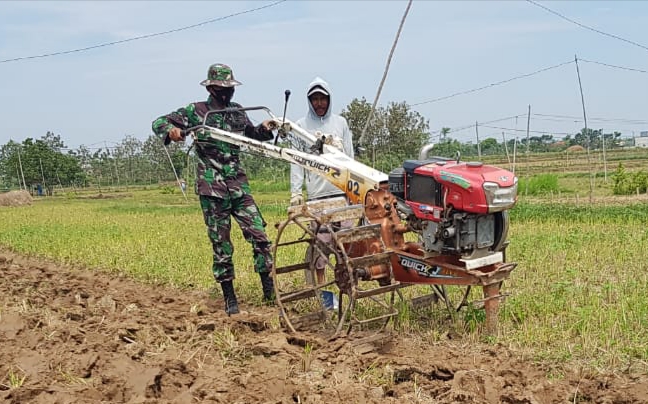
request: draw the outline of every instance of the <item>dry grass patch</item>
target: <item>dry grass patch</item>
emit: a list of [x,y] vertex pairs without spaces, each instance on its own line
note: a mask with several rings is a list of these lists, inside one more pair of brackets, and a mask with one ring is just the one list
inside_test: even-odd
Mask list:
[[28,191],[23,190],[18,191],[11,191],[7,193],[0,194],[0,206],[16,207],[28,205],[32,204],[33,200],[31,196]]

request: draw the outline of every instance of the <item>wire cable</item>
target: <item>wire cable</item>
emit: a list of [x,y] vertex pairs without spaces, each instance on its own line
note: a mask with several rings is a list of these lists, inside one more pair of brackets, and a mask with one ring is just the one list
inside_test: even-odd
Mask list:
[[237,16],[257,11],[275,6],[288,0],[280,0],[273,3],[220,17],[183,27],[155,33],[138,36],[121,40],[109,42],[91,46],[64,51],[48,53],[37,55],[21,57],[0,60],[0,63],[5,63],[33,59],[62,55],[85,51],[124,43],[178,32],[191,29]]
[[458,96],[467,94],[479,91],[489,88],[497,86],[519,79],[528,77],[569,64],[574,63],[574,60],[570,60],[565,62],[537,70],[531,73],[521,75],[497,82],[469,90],[458,92],[450,95],[416,103],[411,104],[411,106],[416,106],[425,104],[432,103],[451,98]]
[[[530,130],[528,131],[532,133],[549,134],[571,135],[574,135],[574,133],[562,132],[553,131],[549,130],[542,131],[536,130]],[[488,128],[494,129],[511,131],[516,132],[527,132],[527,130],[525,129],[518,129],[501,127],[484,125],[479,125]]]
[[184,197],[186,203],[188,200],[186,193],[181,184],[181,182],[177,172],[177,170],[174,165],[173,161],[169,153],[168,148],[167,146],[163,145],[162,146],[170,163],[172,170],[173,170],[176,181]]
[[409,0],[404,13],[402,17],[393,43],[388,57],[381,81],[377,90],[377,93],[363,129],[360,135],[359,142],[361,144],[365,144],[365,140],[366,132],[372,119],[385,81],[388,73],[391,61],[401,33],[412,3],[412,0]]
[[621,37],[616,35],[611,34],[586,25],[578,22],[567,17],[551,9],[532,0],[526,0],[530,3],[536,6],[545,10],[550,13],[555,15],[567,21],[580,27],[597,33],[606,36],[631,44],[644,49],[644,50],[648,50],[648,47],[638,43]]
[[[512,119],[520,117],[526,117],[527,115],[525,112],[524,114],[520,114],[512,116],[505,117],[479,123],[477,124],[479,125],[500,122],[505,120]],[[467,129],[474,128],[476,124],[472,123],[471,124],[467,124],[456,128],[451,128],[449,132],[447,133],[452,133]],[[431,134],[436,134],[441,132],[441,130],[437,130],[429,132]]]
[[[648,120],[637,119],[619,118],[587,118],[592,121],[613,122],[619,122],[631,124],[648,124]],[[536,113],[531,115],[534,116],[546,117],[555,118],[563,118],[567,120],[573,120],[582,121],[582,117],[578,117],[565,115],[543,114]]]
[[648,71],[639,69],[626,67],[622,66],[614,65],[601,62],[588,60],[580,58],[579,59],[580,61],[601,65],[608,67],[624,70],[637,72],[644,73],[648,73]]

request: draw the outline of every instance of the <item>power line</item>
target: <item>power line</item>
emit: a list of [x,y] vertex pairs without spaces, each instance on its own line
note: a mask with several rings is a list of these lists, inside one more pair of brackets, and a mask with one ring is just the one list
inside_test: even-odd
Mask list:
[[[503,130],[518,132],[525,132],[528,130],[524,129],[518,129],[501,127],[484,125],[479,125],[487,128]],[[548,134],[554,134],[569,135],[573,135],[574,133],[561,132],[553,131],[544,131],[534,130],[530,130],[528,131],[533,133]]]
[[[644,124],[648,123],[648,120],[635,119],[621,118],[596,118],[592,117],[587,120],[607,122],[620,122],[632,124]],[[535,116],[555,118],[563,118],[569,120],[575,120],[582,121],[582,117],[578,117],[565,115],[543,114],[536,113],[531,115]]]
[[567,17],[551,9],[532,0],[527,0],[528,2],[549,12],[571,23],[586,29],[597,33],[606,36],[631,44],[644,49],[644,50],[648,50],[648,47],[633,41],[623,38],[619,36],[608,33],[594,28],[578,22]]
[[574,60],[570,60],[565,62],[537,70],[531,73],[521,75],[497,82],[493,83],[469,90],[458,92],[450,95],[429,100],[421,102],[411,104],[411,106],[421,105],[436,102],[454,97],[471,93],[483,90],[489,88],[497,86],[519,79],[528,77],[550,70],[569,64],[574,63]]
[[194,24],[161,32],[153,33],[111,42],[104,43],[87,47],[57,52],[48,53],[37,55],[0,60],[0,63],[5,63],[31,59],[42,58],[67,54],[85,51],[124,43],[154,37],[173,33],[195,28],[201,26],[220,21],[234,17],[272,7],[284,2],[288,0],[280,0],[273,3],[255,8],[246,10]]
[[625,70],[644,73],[648,73],[648,71],[643,70],[639,69],[626,67],[622,66],[614,65],[596,61],[592,61],[583,59],[579,59],[580,61],[601,65],[608,67]]
[[575,123],[578,122],[582,122],[582,118],[580,119],[575,119],[557,118],[537,117],[533,116],[532,119],[535,120],[547,121],[564,123],[567,122]]
[[[494,123],[516,118],[523,116],[527,116],[526,112],[525,114],[520,114],[492,120],[479,123],[479,125],[491,123]],[[468,129],[474,128],[475,124],[471,123],[472,124],[467,124],[459,127],[457,128],[451,128],[451,130],[447,133],[453,133]],[[434,130],[436,131],[431,131],[430,134],[434,134],[439,133],[442,131],[440,130]]]
[[[506,83],[517,79],[527,77],[568,64],[575,63],[571,59],[570,61],[538,70],[532,73],[518,76],[492,84],[442,97],[427,101],[411,104],[413,106],[434,102],[482,90],[488,88]],[[646,124],[648,121],[640,120],[619,119],[605,118],[589,118],[593,121],[597,121],[622,122],[628,124]],[[647,71],[621,66],[613,65],[601,62],[579,59],[585,62],[599,64],[609,67],[638,72],[647,73]],[[513,116],[485,122],[479,124],[480,126],[505,120],[526,116],[526,113]],[[542,116],[563,118],[567,118],[571,120],[582,121],[582,118],[560,115],[531,114],[537,116]],[[465,124],[467,125],[452,129],[447,133],[453,133],[468,129],[474,128],[475,124]],[[441,130],[430,131],[430,135],[441,133]],[[567,133],[559,133],[562,134],[569,134]]]
[[[519,79],[528,77],[553,69],[569,64],[574,63],[574,59],[563,63],[562,63],[537,70],[531,73],[521,75],[497,82],[486,85],[476,88],[459,92],[446,96],[411,104],[411,106],[416,106],[440,101],[458,96],[472,93],[507,83]],[[614,65],[597,61],[582,59],[578,59],[584,62],[602,65],[607,67],[643,73],[648,73],[648,71],[622,66]]]
[[[485,128],[508,131],[513,132],[522,132],[526,133],[526,129],[511,128],[496,126],[492,126],[487,124],[520,117],[525,117],[528,115],[525,113],[513,116],[490,121],[483,122],[479,122],[478,125],[481,128]],[[572,135],[575,133],[563,132],[559,132],[551,130],[528,130],[532,133],[545,134],[568,135]],[[475,125],[474,123],[463,127],[452,130],[449,133],[457,132],[468,129],[474,129]]]

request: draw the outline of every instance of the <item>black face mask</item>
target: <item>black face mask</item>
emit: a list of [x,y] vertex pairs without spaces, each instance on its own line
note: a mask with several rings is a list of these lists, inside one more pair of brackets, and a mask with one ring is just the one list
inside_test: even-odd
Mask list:
[[208,87],[208,90],[212,97],[217,100],[217,102],[223,105],[223,106],[227,106],[230,102],[234,94],[234,87]]

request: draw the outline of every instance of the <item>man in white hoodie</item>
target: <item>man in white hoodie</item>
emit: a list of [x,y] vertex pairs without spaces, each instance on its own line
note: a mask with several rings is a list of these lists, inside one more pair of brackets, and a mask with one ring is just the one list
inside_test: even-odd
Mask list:
[[[307,98],[309,109],[307,115],[296,122],[299,126],[313,134],[320,132],[324,134],[337,136],[341,139],[345,154],[352,158],[354,157],[352,134],[345,118],[332,112],[331,91],[327,82],[317,76],[309,85],[307,91]],[[315,200],[339,196],[343,196],[344,192],[319,175],[312,173],[297,165],[293,164],[291,168],[291,205],[298,205],[303,203],[302,188],[305,181],[306,185],[306,194],[307,200]],[[304,151],[309,151],[312,144],[306,144],[301,141],[295,146]]]
[[[332,112],[331,91],[327,82],[317,76],[309,85],[307,91],[307,98],[309,109],[307,115],[296,122],[299,126],[313,134],[317,132],[328,135],[333,135],[340,138],[344,153],[353,159],[354,155],[351,131],[345,118]],[[333,185],[323,177],[308,171],[294,163],[291,167],[291,197],[290,202],[291,206],[303,204],[302,188],[305,182],[306,188],[306,197],[308,201],[344,196],[344,192]],[[320,256],[315,264],[318,274],[318,279],[322,276],[327,260]],[[296,147],[304,151],[309,151],[312,145],[300,141]],[[330,234],[320,232],[317,237],[326,242],[331,242]],[[306,277],[311,280],[309,271]],[[345,227],[353,225],[344,223]]]

